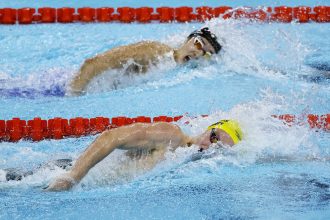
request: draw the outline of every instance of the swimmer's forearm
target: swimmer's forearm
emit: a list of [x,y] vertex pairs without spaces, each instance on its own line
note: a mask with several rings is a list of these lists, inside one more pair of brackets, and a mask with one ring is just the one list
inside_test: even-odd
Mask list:
[[91,59],[87,59],[84,63],[80,69],[78,74],[75,76],[71,82],[70,86],[70,90],[71,94],[79,94],[85,91],[87,85],[92,79],[100,74],[105,71],[111,69],[119,68],[120,66],[120,62],[119,64],[117,59],[111,59],[111,57],[98,56]]
[[117,147],[119,147],[122,141],[118,138],[116,136],[118,132],[111,130],[110,131],[106,131],[101,134],[85,151],[79,158],[71,170],[67,173],[57,178],[48,185],[46,191],[59,191],[68,190],[72,188],[75,184],[79,183],[82,178],[88,173],[91,168],[108,155]]
[[108,155],[115,149],[120,145],[118,138],[115,137],[116,134],[112,131],[106,131],[101,134],[86,150],[77,160],[77,161],[73,167],[69,174],[71,178],[73,178],[76,183],[78,183],[88,172],[94,166]]

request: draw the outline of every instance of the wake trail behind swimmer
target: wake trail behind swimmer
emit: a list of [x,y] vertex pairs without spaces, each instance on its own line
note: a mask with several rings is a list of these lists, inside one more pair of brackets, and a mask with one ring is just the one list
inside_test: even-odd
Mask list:
[[11,97],[28,98],[45,97],[61,97],[65,96],[65,86],[63,85],[55,85],[50,88],[42,88],[38,89],[32,88],[19,87],[11,88],[0,88],[0,97]]
[[42,169],[47,169],[45,168],[51,169],[60,168],[65,170],[70,168],[72,165],[72,159],[56,159],[58,160],[51,161],[47,163],[39,165],[35,169],[29,170],[25,170],[21,168],[10,168],[4,169],[5,173],[5,177],[6,181],[20,181],[24,178],[28,176],[30,176]]

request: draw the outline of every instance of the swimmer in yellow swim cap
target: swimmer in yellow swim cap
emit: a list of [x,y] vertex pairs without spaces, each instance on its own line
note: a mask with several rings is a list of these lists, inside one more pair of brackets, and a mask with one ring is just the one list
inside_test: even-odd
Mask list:
[[197,59],[202,57],[206,58],[210,58],[212,54],[218,54],[222,47],[219,43],[215,34],[210,31],[208,27],[204,27],[199,30],[193,31],[186,39],[181,46],[177,48],[173,48],[166,44],[154,41],[145,41],[117,47],[111,49],[86,60],[71,81],[67,90],[67,95],[80,95],[86,92],[86,89],[88,85],[93,79],[106,71],[113,69],[119,70],[119,69],[123,70],[124,74],[138,74],[147,72],[150,66],[159,63],[163,60],[168,58],[173,59],[176,63],[180,64],[188,62],[190,60]]
[[143,163],[150,169],[160,161],[164,159],[165,153],[169,148],[173,150],[179,147],[189,147],[192,145],[197,145],[201,151],[206,149],[214,143],[221,142],[221,145],[232,146],[242,140],[243,134],[237,122],[232,120],[222,120],[209,126],[207,130],[200,135],[193,137],[186,135],[176,124],[164,122],[152,123],[137,123],[105,131],[95,139],[79,157],[74,164],[71,170],[59,177],[49,184],[47,191],[57,191],[68,190],[81,181],[84,176],[88,174],[89,170],[116,149],[127,150],[128,156],[132,156],[140,151],[148,152],[147,159]]

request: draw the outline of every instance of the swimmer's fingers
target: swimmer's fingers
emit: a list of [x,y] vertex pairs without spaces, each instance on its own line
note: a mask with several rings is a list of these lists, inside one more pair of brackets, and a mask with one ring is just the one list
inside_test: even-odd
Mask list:
[[50,183],[48,187],[43,190],[45,191],[54,192],[61,191],[65,191],[70,190],[75,184],[75,182],[71,177],[65,176],[58,178],[52,182]]

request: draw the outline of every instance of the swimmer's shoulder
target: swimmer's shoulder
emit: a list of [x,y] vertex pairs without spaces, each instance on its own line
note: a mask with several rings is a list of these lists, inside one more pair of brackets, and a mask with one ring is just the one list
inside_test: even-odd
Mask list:
[[111,49],[103,53],[98,55],[99,56],[110,56],[113,58],[120,58],[118,57],[124,58],[141,57],[142,55],[150,58],[154,56],[165,55],[163,54],[169,53],[173,51],[173,48],[163,43],[158,42],[154,41],[142,41],[140,42],[134,43],[132,44],[119,46]]
[[143,41],[129,45],[126,45],[137,52],[149,53],[164,54],[173,51],[173,48],[163,43],[155,41]]
[[165,131],[167,130],[177,132],[181,132],[181,128],[177,125],[172,123],[164,122],[156,122],[152,123],[133,123],[133,124],[117,128],[117,129],[122,130],[140,130],[138,131],[145,130],[152,130]]
[[156,41],[142,41],[135,44],[139,47],[141,46],[146,47],[150,47],[154,49],[162,49],[173,50],[173,48],[166,44]]

